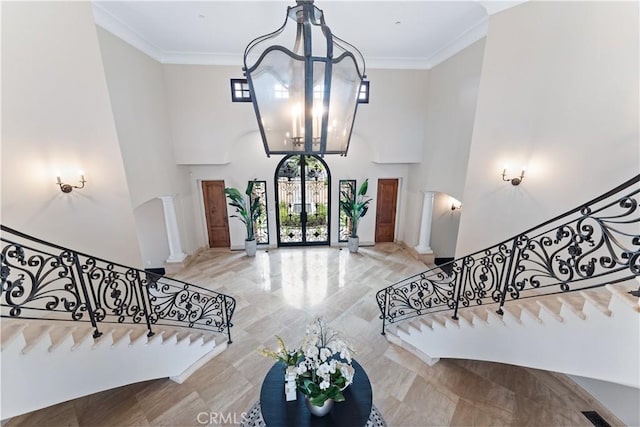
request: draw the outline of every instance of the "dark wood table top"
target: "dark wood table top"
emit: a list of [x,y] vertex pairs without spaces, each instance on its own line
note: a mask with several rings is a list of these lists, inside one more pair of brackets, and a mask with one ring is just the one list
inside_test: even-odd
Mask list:
[[296,401],[287,402],[284,393],[284,378],[285,364],[278,361],[268,372],[263,382],[260,395],[260,400],[262,415],[267,427],[305,427],[309,426],[318,427],[332,426],[341,427],[356,427],[365,426],[369,418],[372,408],[372,391],[369,379],[363,368],[354,360],[352,364],[355,370],[353,383],[343,391],[345,402],[336,402],[329,414],[323,417],[312,416],[306,405],[304,395],[298,391]]

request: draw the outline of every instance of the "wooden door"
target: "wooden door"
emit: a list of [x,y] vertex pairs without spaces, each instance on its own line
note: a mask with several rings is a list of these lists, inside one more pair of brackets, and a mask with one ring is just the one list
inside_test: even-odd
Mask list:
[[229,227],[228,225],[226,197],[224,191],[225,186],[223,181],[202,181],[203,196],[207,226],[209,242],[209,247],[230,247]]
[[397,199],[398,179],[378,179],[377,200],[376,221],[375,238],[375,242],[394,242],[395,233],[395,226]]

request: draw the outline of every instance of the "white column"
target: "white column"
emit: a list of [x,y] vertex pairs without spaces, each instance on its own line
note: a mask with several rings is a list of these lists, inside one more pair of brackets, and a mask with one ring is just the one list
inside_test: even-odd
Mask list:
[[168,239],[170,254],[166,262],[181,262],[188,256],[182,251],[179,232],[175,210],[174,201],[172,196],[162,196],[157,197],[162,201],[167,235]]
[[419,242],[415,249],[420,254],[432,254],[433,252],[430,246],[430,241],[432,221],[433,211],[435,192],[429,191],[424,191],[424,197],[420,229]]

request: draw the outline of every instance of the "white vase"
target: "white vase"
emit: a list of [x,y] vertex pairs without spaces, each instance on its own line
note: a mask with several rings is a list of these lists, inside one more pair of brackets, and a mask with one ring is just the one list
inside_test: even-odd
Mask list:
[[254,240],[245,240],[245,251],[247,255],[247,256],[251,257],[255,256],[257,248],[257,242],[254,238]]
[[359,243],[359,237],[349,237],[348,240],[348,247],[350,252],[353,253],[357,252],[358,251]]

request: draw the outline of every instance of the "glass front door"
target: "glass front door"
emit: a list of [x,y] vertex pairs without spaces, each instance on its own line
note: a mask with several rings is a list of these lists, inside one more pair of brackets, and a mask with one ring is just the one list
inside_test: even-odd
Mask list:
[[328,168],[324,161],[317,156],[293,155],[284,158],[280,163],[276,172],[276,179],[278,215],[278,246],[309,245],[329,245],[329,201],[330,176]]

